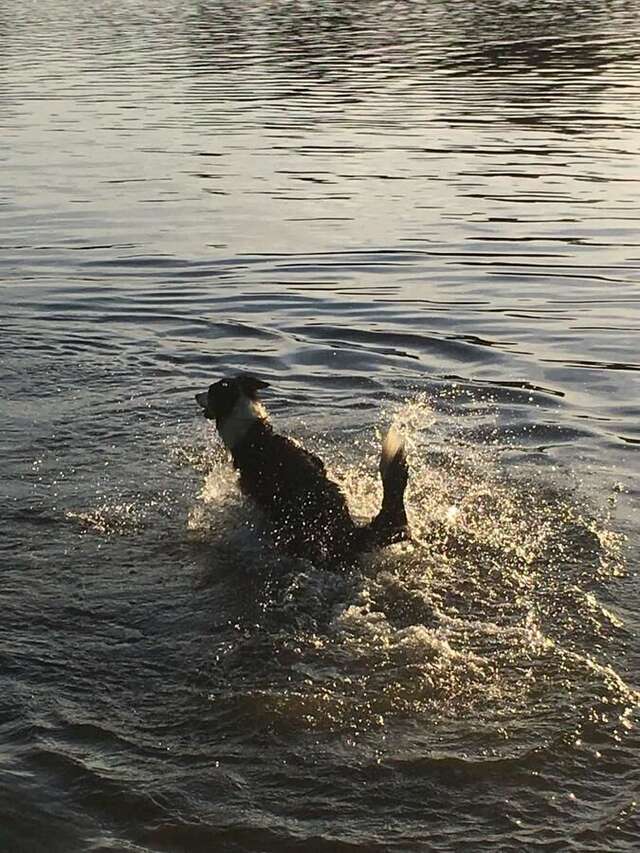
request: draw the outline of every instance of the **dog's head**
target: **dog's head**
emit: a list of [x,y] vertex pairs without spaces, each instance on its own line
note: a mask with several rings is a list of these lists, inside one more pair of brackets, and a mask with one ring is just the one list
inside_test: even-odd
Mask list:
[[196,394],[195,399],[202,408],[205,418],[214,420],[225,443],[230,449],[241,440],[250,426],[257,421],[266,419],[266,412],[258,400],[258,391],[268,387],[268,383],[249,375],[239,375],[232,378],[220,380],[209,387],[208,391]]

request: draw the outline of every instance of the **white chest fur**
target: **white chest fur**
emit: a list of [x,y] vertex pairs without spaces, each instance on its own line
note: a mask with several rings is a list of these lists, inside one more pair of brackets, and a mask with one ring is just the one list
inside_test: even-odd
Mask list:
[[231,450],[243,440],[247,433],[256,423],[267,419],[267,413],[262,404],[247,397],[240,397],[227,417],[218,426],[219,433],[227,449]]

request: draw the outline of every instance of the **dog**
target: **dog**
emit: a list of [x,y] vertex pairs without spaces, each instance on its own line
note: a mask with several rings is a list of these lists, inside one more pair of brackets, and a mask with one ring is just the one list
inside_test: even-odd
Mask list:
[[344,495],[339,486],[328,477],[322,460],[293,440],[274,431],[258,393],[268,387],[268,383],[249,375],[238,375],[212,383],[207,391],[196,394],[195,398],[207,419],[214,420],[221,439],[231,455],[234,467],[239,471],[240,488],[264,513],[269,523],[269,531],[277,547],[288,554],[323,561],[348,561],[360,553],[411,538],[403,499],[409,475],[404,444],[393,426],[383,441],[380,462],[383,496],[381,510],[367,525],[358,525],[352,518]]

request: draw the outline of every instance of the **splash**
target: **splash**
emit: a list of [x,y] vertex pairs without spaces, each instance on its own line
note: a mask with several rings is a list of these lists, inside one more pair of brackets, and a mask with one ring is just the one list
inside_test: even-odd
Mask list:
[[84,531],[89,531],[107,536],[112,535],[127,535],[144,529],[146,512],[145,508],[136,502],[118,502],[114,503],[104,502],[96,507],[80,511],[65,511],[65,517],[69,520],[79,523]]
[[[605,512],[590,507],[580,493],[534,469],[510,469],[502,464],[498,445],[463,440],[459,414],[436,413],[433,402],[421,395],[385,413],[380,429],[345,446],[323,435],[306,443],[330,463],[329,473],[344,489],[354,516],[365,519],[377,512],[382,494],[377,468],[382,435],[390,421],[406,440],[411,471],[407,502],[413,540],[364,556],[348,575],[337,576],[331,568],[274,556],[265,542],[249,553],[251,509],[243,503],[227,462],[215,455],[187,524],[202,537],[213,536],[219,544],[234,529],[234,544],[264,577],[259,618],[250,632],[229,645],[221,670],[230,674],[224,693],[242,697],[246,713],[258,713],[277,725],[359,732],[386,727],[392,719],[427,719],[438,733],[460,719],[479,721],[496,751],[519,740],[524,750],[523,729],[542,739],[536,721],[543,712],[554,731],[586,732],[589,720],[607,708],[608,720],[615,730],[624,728],[639,698],[615,670],[616,643],[624,633],[623,620],[598,600],[599,585],[624,572],[623,543]],[[249,676],[237,684],[237,674],[255,663],[247,648],[263,650],[265,662],[286,659],[286,680],[280,668],[264,685],[248,688]]]

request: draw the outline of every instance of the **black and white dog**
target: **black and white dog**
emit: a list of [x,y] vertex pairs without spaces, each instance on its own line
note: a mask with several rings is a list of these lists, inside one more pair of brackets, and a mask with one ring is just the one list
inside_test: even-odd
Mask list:
[[360,552],[410,538],[404,504],[404,496],[408,475],[404,445],[394,428],[390,429],[383,443],[380,464],[383,492],[382,508],[367,525],[357,525],[350,515],[345,498],[338,485],[328,478],[322,460],[294,441],[274,432],[264,407],[258,400],[257,391],[269,387],[267,383],[245,374],[213,383],[207,391],[195,395],[207,418],[215,420],[218,431],[240,475],[240,487],[264,512],[269,520],[270,531],[277,546],[289,554],[323,560],[347,560]]

